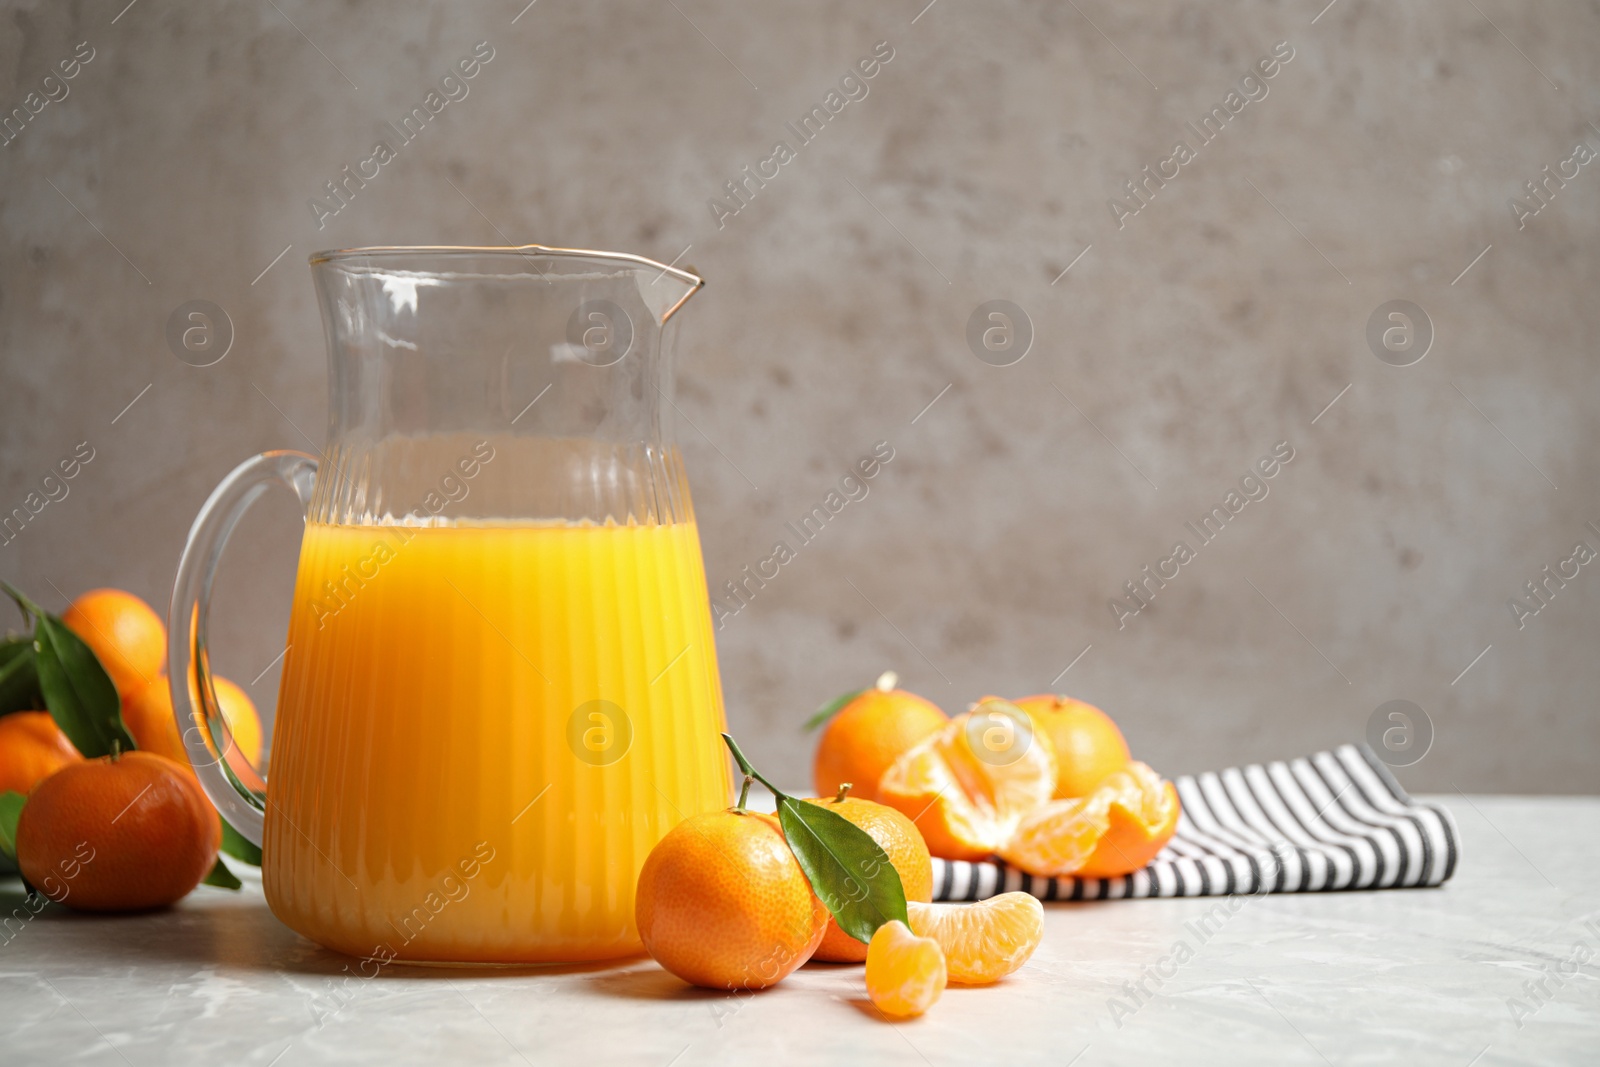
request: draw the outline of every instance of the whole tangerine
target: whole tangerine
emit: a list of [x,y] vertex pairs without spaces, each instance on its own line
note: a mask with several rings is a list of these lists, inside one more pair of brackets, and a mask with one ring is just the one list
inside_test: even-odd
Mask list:
[[949,720],[943,711],[926,699],[897,687],[894,672],[885,672],[876,685],[854,696],[828,723],[819,742],[813,769],[813,785],[818,796],[832,796],[845,784],[851,784],[853,797],[877,802],[880,781],[890,766],[905,752],[945,727]]
[[1057,766],[1055,798],[1087,797],[1111,775],[1124,769],[1131,759],[1130,749],[1120,729],[1106,713],[1092,704],[1066,696],[1043,694],[1021,698],[1013,703],[1027,712],[1036,729],[1047,737],[1056,756]]
[[140,686],[162,674],[167,650],[165,625],[154,610],[142,599],[123,590],[103,588],[89,591],[76,598],[61,617],[65,625],[90,647],[109,675],[119,694],[125,698]]
[[667,970],[689,983],[715,989],[762,989],[775,984],[810,958],[825,933],[830,914],[812,889],[773,816],[731,809],[692,816],[664,836],[645,860],[637,882],[635,908],[637,929],[648,953]]
[[[882,804],[848,796],[844,798],[812,798],[807,801],[833,811],[867,832],[885,853],[898,874],[907,901],[927,902],[932,900],[932,867],[929,849],[916,825],[901,812]],[[825,934],[812,958],[828,962],[861,962],[866,960],[869,946],[844,932],[830,915]]]
[[137,751],[70,764],[39,784],[21,811],[16,834],[17,862],[24,877],[49,898],[74,909],[99,912],[140,911],[170,905],[192,891],[213,867],[221,841],[221,820],[191,775],[169,758],[153,753]]
[[81,760],[81,756],[54,721],[50,713],[43,711],[23,711],[0,717],[0,792],[13,791],[26,795],[40,782],[68,764]]
[[[185,767],[189,766],[189,756],[177,727],[168,678],[153,678],[139,687],[123,701],[123,720],[139,749],[164,755]],[[235,764],[237,756],[250,764],[258,763],[262,750],[262,725],[255,705],[242,688],[225,678],[213,675],[212,679],[220,710],[237,751],[229,753],[230,763]],[[235,765],[236,774],[242,769]]]

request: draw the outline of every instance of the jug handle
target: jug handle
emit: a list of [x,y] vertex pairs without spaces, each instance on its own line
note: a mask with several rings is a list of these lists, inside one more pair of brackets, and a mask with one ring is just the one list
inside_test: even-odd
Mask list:
[[[255,781],[247,784],[222,755],[234,750],[233,741],[221,716],[209,666],[208,617],[213,580],[225,544],[247,508],[273,484],[287,488],[296,495],[304,509],[310,505],[319,460],[296,450],[263,452],[239,465],[217,485],[199,512],[191,528],[177,571],[168,620],[168,678],[177,727],[198,780],[222,816],[243,836],[258,847],[262,843],[265,780],[254,766],[244,765]],[[196,716],[194,705],[196,696],[205,714]],[[192,688],[185,680],[199,681]]]

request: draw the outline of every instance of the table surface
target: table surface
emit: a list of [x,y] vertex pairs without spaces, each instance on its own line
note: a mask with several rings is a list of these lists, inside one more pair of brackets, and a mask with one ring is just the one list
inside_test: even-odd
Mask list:
[[[342,980],[349,961],[301,939],[272,917],[257,887],[235,893],[203,887],[169,912],[133,917],[98,917],[47,908],[0,943],[0,1062],[16,1064],[118,1065],[372,1063],[542,1064],[585,1061],[664,1067],[706,1063],[1047,1064],[1078,1067],[1161,1060],[1186,1063],[1474,1065],[1600,1063],[1600,797],[1455,797],[1444,798],[1463,831],[1463,858],[1453,881],[1435,889],[1046,905],[1045,940],[1028,966],[996,987],[949,989],[927,1017],[898,1025],[883,1022],[866,1002],[859,967],[811,964],[764,994],[733,996],[689,988],[644,957],[612,965],[533,969],[385,967],[375,978]],[[7,913],[21,901],[14,881],[0,892]],[[1210,933],[1190,923],[1220,905]]]

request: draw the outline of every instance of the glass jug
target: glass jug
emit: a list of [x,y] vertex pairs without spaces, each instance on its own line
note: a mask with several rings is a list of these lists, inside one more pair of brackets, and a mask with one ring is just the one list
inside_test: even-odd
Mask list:
[[[704,283],[692,273],[630,255],[526,246],[518,248],[371,248],[320,253],[311,258],[329,349],[329,428],[322,457],[282,450],[250,458],[218,485],[193,523],[170,605],[170,678],[180,732],[203,787],[228,821],[263,850],[263,887],[273,913],[320,945],[361,957],[442,962],[580,961],[639,952],[633,900],[636,875],[652,845],[686,816],[727,806],[731,790],[707,584],[683,464],[662,416],[672,387],[670,319]],[[294,491],[307,511],[268,769],[263,774],[238,757],[219,712],[207,662],[207,617],[213,572],[226,539],[250,503],[274,484]]]

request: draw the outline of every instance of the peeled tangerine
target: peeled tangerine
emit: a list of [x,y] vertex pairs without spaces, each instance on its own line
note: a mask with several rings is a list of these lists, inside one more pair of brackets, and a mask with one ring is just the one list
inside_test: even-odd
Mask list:
[[1009,892],[974,903],[924,904],[907,902],[911,930],[917,935],[935,940],[942,950],[949,981],[973,985],[993,983],[1016,971],[1030,958],[1043,937],[1043,907],[1037,899],[1027,893]]
[[988,698],[900,756],[884,774],[878,786],[878,800],[901,811],[914,821],[933,855],[955,860],[981,860],[1001,851],[1026,816],[1049,801],[1056,787],[1056,764],[1049,742],[1034,733],[1027,715],[1006,701]]
[[874,1005],[887,1016],[902,1018],[921,1015],[939,998],[947,984],[946,960],[939,944],[931,938],[919,936],[898,920],[890,920],[879,927],[871,939],[866,954],[865,980],[868,993]]
[[1108,776],[1088,797],[1055,800],[1039,807],[1021,819],[1011,839],[998,850],[1003,859],[1019,869],[1036,876],[1112,877],[1129,874],[1146,866],[1170,840],[1176,829],[1181,807],[1174,786],[1142,762],[1130,761],[1123,769]]

